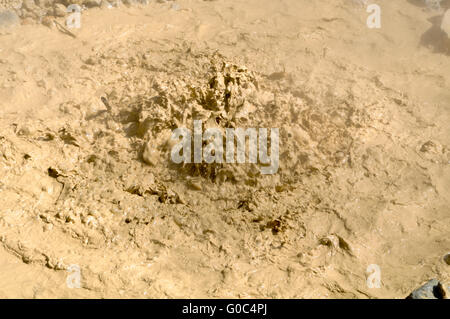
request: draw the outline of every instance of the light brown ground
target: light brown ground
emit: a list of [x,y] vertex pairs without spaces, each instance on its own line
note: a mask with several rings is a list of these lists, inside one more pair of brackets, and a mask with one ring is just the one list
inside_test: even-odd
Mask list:
[[[0,34],[0,297],[39,298],[74,297],[167,297],[402,298],[428,278],[450,281],[449,268],[442,259],[450,250],[450,55],[438,24],[443,12],[431,12],[417,5],[419,1],[377,0],[382,8],[382,29],[367,29],[365,8],[350,0],[245,0],[211,1],[179,0],[180,10],[173,10],[170,3],[109,10],[94,9],[82,13],[82,28],[75,31],[76,39],[44,26],[26,25]],[[277,175],[263,177],[250,165],[199,166],[177,167],[168,160],[170,130],[178,126],[191,127],[191,117],[202,117],[207,126],[280,127],[280,169]],[[242,81],[234,86],[230,110],[216,123],[218,116],[198,97],[211,91],[220,105],[224,87],[208,87],[209,79],[228,72]],[[367,268],[371,264],[380,265],[382,285],[378,290],[366,287]],[[79,265],[82,272],[81,289],[69,289],[66,284],[68,265]],[[151,165],[144,163],[142,155],[149,141]],[[101,97],[107,97],[112,110],[107,113]],[[221,70],[222,63],[230,64],[227,70]]]

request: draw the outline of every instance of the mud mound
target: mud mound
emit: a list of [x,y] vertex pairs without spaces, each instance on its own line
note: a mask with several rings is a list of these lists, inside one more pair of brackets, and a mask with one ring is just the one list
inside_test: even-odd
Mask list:
[[[254,12],[255,2],[239,4],[248,9],[241,12],[225,9],[224,2],[191,3],[193,10],[173,10],[154,3],[145,14],[132,8],[124,13],[117,10],[97,10],[101,23],[88,11],[83,17],[83,25],[96,27],[78,30],[77,39],[45,29],[49,49],[41,52],[27,42],[34,37],[6,38],[0,68],[8,76],[0,78],[0,91],[5,111],[0,119],[0,207],[0,240],[5,254],[30,271],[52,279],[51,284],[25,289],[22,295],[41,297],[63,296],[80,297],[367,297],[404,296],[426,276],[447,280],[443,255],[448,253],[449,162],[450,158],[446,108],[448,75],[441,70],[447,57],[420,51],[408,61],[406,52],[396,54],[400,42],[409,50],[416,48],[421,35],[413,38],[358,29],[367,16],[357,20],[359,6],[325,5],[343,19],[308,20],[316,10],[307,11],[300,20],[299,1],[287,1],[285,5],[297,8],[294,15],[274,15],[274,22],[265,20],[268,11]],[[251,162],[250,139],[245,142],[245,162],[173,162],[172,151],[179,141],[171,139],[174,130],[185,128],[193,132],[196,121],[201,121],[201,131],[216,129],[224,146],[229,129],[279,129],[279,164],[276,174],[263,174],[261,162]],[[383,289],[369,289],[366,280],[368,266],[376,264],[382,271]],[[66,285],[67,268],[82,270],[81,288],[69,290]],[[413,6],[397,20],[427,28],[411,18],[424,12]],[[212,23],[196,25],[198,17],[207,17]],[[392,1],[384,4],[394,12],[401,12]],[[417,91],[428,97],[427,103],[410,92]],[[200,141],[204,151],[210,144],[210,140]],[[274,1],[264,1],[265,6],[279,6]],[[272,150],[271,134],[265,150]],[[385,65],[386,51],[392,64]],[[180,25],[188,35],[180,37]],[[167,24],[172,18],[181,25]],[[16,39],[22,49],[15,49]]]
[[[388,179],[395,179],[401,193],[407,187],[412,189],[405,195],[400,195],[403,205],[424,195],[430,181],[428,176],[413,169],[408,169],[400,176],[397,171],[406,169],[411,164],[402,164],[401,158],[380,156],[386,151],[375,145],[368,148],[365,141],[373,128],[382,131],[390,121],[377,112],[394,111],[397,105],[410,103],[393,91],[389,96],[379,89],[380,83],[368,84],[360,91],[342,91],[342,95],[323,94],[323,89],[302,88],[295,77],[285,72],[263,74],[250,70],[238,61],[216,53],[173,51],[153,66],[146,51],[137,45],[132,55],[120,51],[104,52],[85,58],[84,65],[102,82],[102,68],[121,76],[107,82],[108,89],[103,94],[80,103],[69,100],[58,105],[64,124],[49,127],[44,123],[26,121],[14,124],[11,128],[13,135],[1,139],[3,175],[10,177],[2,180],[7,207],[16,207],[3,222],[10,225],[27,216],[36,216],[46,231],[68,236],[84,247],[119,253],[133,246],[141,251],[137,260],[152,260],[168,249],[173,249],[193,236],[203,250],[212,245],[218,258],[224,262],[239,253],[246,261],[267,254],[267,245],[280,248],[279,258],[287,254],[295,257],[307,268],[328,264],[328,253],[337,254],[344,264],[357,257],[357,243],[349,242],[358,226],[366,222],[355,214],[351,221],[344,209],[346,201],[367,196],[369,206],[372,197],[389,197],[381,186]],[[204,129],[214,127],[223,132],[228,128],[276,127],[280,129],[280,166],[277,175],[262,175],[256,164],[219,163],[175,164],[171,161],[172,131],[181,127],[192,128],[194,120],[202,120]],[[64,269],[69,263],[59,259],[57,250],[50,252],[42,245],[18,243],[4,236],[3,243],[27,263],[44,265],[52,269]],[[448,149],[430,140],[417,150],[425,159],[447,161]],[[106,276],[114,283],[120,276],[111,269]],[[251,234],[243,243],[237,239],[242,232]],[[93,283],[95,272],[86,279],[86,288]],[[304,247],[308,253],[297,254],[290,250]],[[320,218],[327,220],[323,228],[316,225]],[[315,227],[314,234],[308,233],[309,227]],[[20,195],[20,206],[14,204]],[[261,235],[266,243],[261,246]]]

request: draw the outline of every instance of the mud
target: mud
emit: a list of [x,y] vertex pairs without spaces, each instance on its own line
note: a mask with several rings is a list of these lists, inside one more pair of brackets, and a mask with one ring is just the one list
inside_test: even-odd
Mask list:
[[[450,208],[450,56],[444,36],[445,2],[440,10],[430,10],[420,1],[377,1],[382,7],[383,27],[375,30],[367,28],[365,6],[353,1],[254,0],[206,1],[182,0],[176,2],[137,4],[114,9],[94,8],[82,12],[82,28],[72,30],[73,38],[52,25],[24,24],[0,33],[0,274],[0,297],[39,298],[156,298],[404,298],[416,287],[432,277],[449,283],[449,267],[444,256],[449,252]],[[175,164],[171,161],[172,131],[180,127],[193,128],[193,120],[202,120],[204,128],[280,128],[279,170],[275,175],[263,175],[256,163]],[[381,269],[381,287],[369,288],[367,268],[375,263]],[[67,287],[70,265],[78,265],[82,271],[80,288]],[[64,24],[64,17],[52,17]]]

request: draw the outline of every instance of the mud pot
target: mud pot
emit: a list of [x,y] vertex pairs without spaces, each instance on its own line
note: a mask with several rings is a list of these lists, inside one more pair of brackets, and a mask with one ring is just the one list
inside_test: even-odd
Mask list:
[[[450,66],[450,2],[438,1],[438,6],[423,1],[216,0],[136,1],[5,1],[0,2],[0,107],[0,298],[404,298],[424,282],[434,278],[448,286],[450,279]],[[195,120],[201,120],[203,131],[210,129],[226,134],[227,129],[279,128],[279,163],[275,174],[262,174],[260,162],[172,162],[171,153],[178,141],[171,138],[177,128],[193,129]],[[376,2],[381,8],[381,27],[369,28],[367,6]],[[82,12],[66,12],[69,4],[79,4]],[[79,13],[79,28],[70,25]]]

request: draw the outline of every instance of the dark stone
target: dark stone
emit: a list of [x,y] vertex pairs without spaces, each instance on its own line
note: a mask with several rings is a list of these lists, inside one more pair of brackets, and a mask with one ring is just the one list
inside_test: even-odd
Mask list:
[[406,299],[445,299],[448,297],[446,291],[446,290],[442,284],[436,279],[432,279],[427,282],[423,285],[412,292]]

